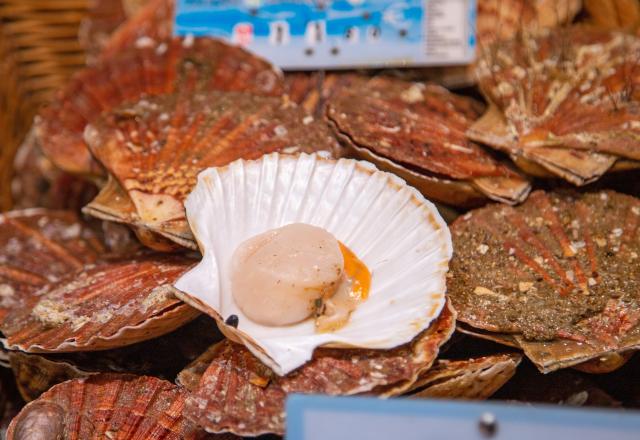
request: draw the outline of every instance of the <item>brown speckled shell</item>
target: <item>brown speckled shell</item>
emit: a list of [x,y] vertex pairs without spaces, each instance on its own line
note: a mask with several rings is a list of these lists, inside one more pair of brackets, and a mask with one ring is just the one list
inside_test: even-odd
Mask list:
[[11,308],[20,307],[26,296],[49,283],[82,269],[87,264],[93,264],[101,253],[105,252],[105,248],[94,232],[81,223],[74,213],[66,211],[57,211],[36,208],[0,214],[0,323]]
[[442,87],[430,84],[413,83],[387,77],[378,77],[371,79],[352,77],[348,87],[339,88],[330,98],[327,105],[327,115],[333,127],[359,157],[372,161],[384,169],[393,171],[418,188],[427,196],[442,202],[469,206],[478,203],[486,197],[512,203],[523,201],[530,189],[529,182],[505,165],[497,161],[481,147],[467,139],[465,132],[476,118],[480,115],[481,105],[473,100],[452,94]]
[[288,393],[318,393],[334,395],[373,394],[383,396],[393,396],[401,394],[410,388],[420,374],[430,367],[438,354],[439,348],[451,335],[455,321],[455,313],[447,305],[437,320],[411,343],[391,350],[316,349],[313,360],[284,377],[277,376],[246,349],[227,340],[215,345],[179,375],[179,382],[192,391],[185,408],[185,415],[210,432],[232,432],[239,435],[256,435],[264,433],[284,433],[284,401]]
[[521,354],[500,354],[465,360],[439,360],[426,372],[420,376],[410,391],[412,398],[451,398],[474,399],[485,399],[491,396],[499,389],[514,375],[521,360]]
[[71,173],[96,176],[102,174],[101,168],[92,158],[83,140],[83,129],[100,114],[128,101],[137,101],[140,97],[180,91],[186,94],[199,90],[244,90],[263,95],[278,95],[282,93],[282,75],[265,61],[237,47],[210,38],[173,38],[160,41],[142,39],[118,53],[117,57],[106,58],[95,65],[78,72],[56,96],[52,103],[42,111],[36,121],[36,134],[45,154],[61,169]]
[[[471,212],[457,220],[452,227],[454,250],[448,281],[448,293],[459,314],[459,320],[485,333],[497,332],[493,340],[519,346],[532,361],[544,372],[575,365],[614,352],[623,352],[640,347],[640,199],[609,191],[581,194],[569,192],[549,193],[539,191],[532,194],[526,203],[517,208],[494,205]],[[481,266],[492,270],[476,270]]]
[[481,89],[499,116],[488,115],[468,130],[469,137],[538,164],[552,173],[577,184],[585,184],[598,178],[612,166],[618,156],[640,160],[640,148],[637,141],[640,128],[640,107],[636,90],[639,80],[633,67],[640,53],[640,39],[635,36],[580,27],[548,31],[538,36],[527,35],[485,50],[477,64],[477,72]]
[[182,416],[186,395],[185,391],[164,380],[147,376],[105,374],[84,378],[71,380],[55,386],[36,400],[26,405],[10,424],[7,434],[7,440],[24,440],[36,438],[53,438],[61,440],[80,439],[85,440],[128,440],[135,439],[158,440],[191,440],[208,438],[208,436]]
[[[183,202],[195,184],[197,174],[205,168],[225,165],[237,159],[256,159],[264,154],[276,151],[287,153],[325,151],[333,156],[340,156],[339,145],[328,128],[322,123],[286,100],[233,92],[203,92],[188,96],[166,95],[148,98],[105,114],[87,128],[86,139],[92,152],[113,177],[112,181],[86,210],[90,214],[130,224],[137,228],[158,234],[183,246],[197,248],[184,213]],[[152,237],[142,237],[146,245],[157,248]]]

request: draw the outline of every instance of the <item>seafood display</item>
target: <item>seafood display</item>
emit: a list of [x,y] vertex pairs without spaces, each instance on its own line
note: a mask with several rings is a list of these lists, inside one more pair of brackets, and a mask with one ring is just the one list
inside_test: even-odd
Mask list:
[[228,439],[286,433],[285,401],[292,393],[415,399],[494,399],[578,406],[639,407],[640,289],[640,141],[638,1],[478,0],[477,59],[471,67],[285,72],[236,44],[208,36],[173,36],[174,0],[92,2],[80,37],[88,47],[88,62],[38,115],[15,160],[14,210],[0,214],[0,430],[10,439]]

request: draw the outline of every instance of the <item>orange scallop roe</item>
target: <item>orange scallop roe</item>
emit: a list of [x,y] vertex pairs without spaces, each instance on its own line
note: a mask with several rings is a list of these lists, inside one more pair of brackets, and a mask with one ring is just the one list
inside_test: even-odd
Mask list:
[[341,242],[338,243],[343,256],[344,262],[344,271],[348,278],[352,280],[351,295],[361,301],[368,299],[371,283],[371,273],[365,264],[345,245]]

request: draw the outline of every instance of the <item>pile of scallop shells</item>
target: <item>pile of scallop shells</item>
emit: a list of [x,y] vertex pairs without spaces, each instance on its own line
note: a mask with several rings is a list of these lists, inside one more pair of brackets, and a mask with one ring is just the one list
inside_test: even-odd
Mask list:
[[[640,87],[640,43],[634,23],[597,14],[618,2],[519,0],[478,2],[478,58],[471,67],[360,72],[283,72],[252,53],[214,38],[172,37],[173,0],[150,0],[109,34],[126,15],[88,17],[83,38],[92,51],[91,65],[78,72],[39,115],[17,158],[14,191],[17,209],[0,214],[0,330],[2,334],[0,406],[6,438],[202,439],[285,434],[284,399],[292,393],[420,398],[496,399],[612,407],[639,406],[640,293]],[[320,335],[301,323],[289,334],[252,323],[228,296],[230,256],[242,240],[291,223],[307,223],[326,229],[372,273],[372,294],[342,330]]]

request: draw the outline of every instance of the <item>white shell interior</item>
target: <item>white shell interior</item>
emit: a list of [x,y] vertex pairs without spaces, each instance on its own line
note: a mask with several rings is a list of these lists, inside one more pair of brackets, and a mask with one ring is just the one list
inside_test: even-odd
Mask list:
[[[349,159],[331,160],[314,155],[286,156],[274,153],[255,161],[238,160],[223,168],[211,168],[200,173],[197,184],[185,203],[188,220],[203,255],[201,262],[178,280],[175,287],[186,293],[183,298],[194,306],[204,309],[201,302],[214,311],[206,310],[220,321],[233,314],[239,317],[239,329],[225,329],[244,342],[251,351],[278,374],[283,375],[302,365],[311,358],[315,347],[325,345],[387,349],[409,342],[438,316],[445,303],[446,282],[445,277],[452,252],[451,237],[447,226],[432,203],[398,177],[378,170],[371,163]],[[260,233],[295,222],[307,223],[325,228],[346,245],[367,265],[372,275],[370,297],[357,307],[345,327],[333,333],[317,334],[312,319],[293,325],[281,327],[263,326],[249,320],[235,304],[230,287],[230,262],[236,247],[243,241]]]

